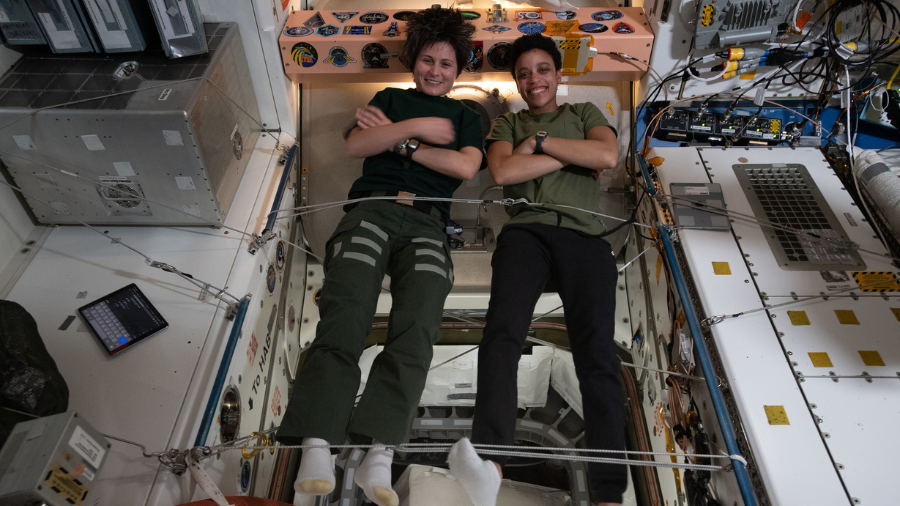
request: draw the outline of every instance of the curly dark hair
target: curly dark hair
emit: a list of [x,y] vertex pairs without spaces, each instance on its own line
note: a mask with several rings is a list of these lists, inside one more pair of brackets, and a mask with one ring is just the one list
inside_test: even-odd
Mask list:
[[560,70],[562,66],[562,61],[560,52],[556,43],[553,39],[539,34],[530,34],[521,36],[514,41],[510,49],[509,60],[511,62],[510,71],[515,80],[515,64],[521,55],[535,49],[547,52],[551,57],[554,64],[555,70]]
[[457,77],[461,74],[469,59],[472,48],[471,40],[475,31],[475,27],[465,19],[458,10],[446,9],[435,6],[418,12],[409,18],[405,27],[407,39],[399,55],[399,59],[408,69],[412,69],[420,52],[427,46],[440,42],[447,42],[453,49],[457,58]]

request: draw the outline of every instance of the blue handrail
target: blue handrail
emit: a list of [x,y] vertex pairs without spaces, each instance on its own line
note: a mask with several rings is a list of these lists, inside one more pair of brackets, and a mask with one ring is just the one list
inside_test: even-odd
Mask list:
[[195,446],[205,446],[207,437],[215,417],[231,362],[241,331],[245,317],[249,308],[250,300],[249,296],[241,300],[232,327],[225,350],[218,369],[215,380],[194,445]]
[[636,154],[637,161],[644,179],[647,186],[647,191],[651,196],[656,195],[657,191],[654,185],[647,167],[648,163],[646,159],[640,154]]
[[281,202],[286,186],[298,147],[296,144],[289,150],[284,166],[284,170],[280,180],[272,207],[267,220],[265,228],[262,235],[269,231],[273,230],[277,216],[277,212],[281,206]]
[[[690,330],[693,337],[694,346],[711,396],[713,405],[725,442],[727,450],[730,455],[738,455],[740,451],[737,445],[736,438],[713,368],[690,297],[667,230],[663,224],[658,224],[658,231],[664,245],[668,263],[682,303]],[[733,460],[733,467],[737,481],[745,506],[756,506],[757,504],[746,467],[741,461]]]

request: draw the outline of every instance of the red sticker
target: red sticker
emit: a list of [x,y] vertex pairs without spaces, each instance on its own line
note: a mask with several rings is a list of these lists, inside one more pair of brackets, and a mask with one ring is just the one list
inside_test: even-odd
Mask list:
[[254,361],[257,352],[258,346],[257,340],[255,338],[255,334],[252,333],[247,351],[248,361],[251,365]]
[[276,384],[274,391],[271,407],[274,416],[281,416],[281,397],[280,390]]

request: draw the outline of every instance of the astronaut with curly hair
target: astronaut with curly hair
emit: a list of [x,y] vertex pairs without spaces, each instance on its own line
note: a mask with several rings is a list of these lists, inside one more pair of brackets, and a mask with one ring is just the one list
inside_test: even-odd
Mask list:
[[[321,317],[314,342],[308,350],[276,439],[281,443],[314,446],[304,449],[295,486],[298,497],[329,494],[336,483],[329,445],[342,445],[348,438],[355,444],[374,444],[353,477],[371,501],[381,506],[396,506],[399,501],[391,486],[392,451],[383,446],[405,443],[422,392],[435,344],[439,340],[443,305],[453,283],[453,268],[445,229],[450,203],[416,199],[411,197],[449,198],[462,181],[474,177],[482,163],[480,117],[459,101],[446,97],[470,56],[474,29],[458,11],[433,7],[410,17],[406,27],[407,39],[399,60],[412,71],[415,89],[388,88],[377,93],[367,106],[356,111],[356,125],[346,137],[346,147],[350,156],[364,158],[363,173],[353,184],[348,198],[399,197],[367,200],[345,207],[347,212],[326,245],[325,276],[319,308]],[[370,331],[385,273],[391,276],[392,307],[385,348],[375,359],[363,393],[355,407],[361,374],[358,362]]]

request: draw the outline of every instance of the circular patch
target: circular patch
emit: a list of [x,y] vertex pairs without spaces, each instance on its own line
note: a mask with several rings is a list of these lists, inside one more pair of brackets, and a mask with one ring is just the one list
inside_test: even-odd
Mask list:
[[491,67],[497,70],[504,71],[509,70],[511,63],[509,57],[511,48],[511,44],[507,42],[498,42],[489,49],[487,56],[487,61]]
[[606,25],[598,23],[586,23],[579,26],[578,30],[583,32],[590,33],[602,33],[610,29]]
[[287,36],[296,37],[300,37],[309,35],[313,33],[313,29],[303,26],[299,27],[293,27],[285,29],[283,33]]
[[282,270],[285,264],[286,254],[286,246],[285,242],[280,240],[277,244],[276,249],[276,265],[279,271]]
[[346,49],[340,46],[335,46],[330,49],[328,57],[322,63],[331,63],[337,67],[345,67],[349,63],[353,63],[357,61],[351,57],[350,57]]
[[538,22],[525,22],[518,25],[518,29],[521,33],[526,34],[537,34],[542,33],[545,29],[545,24]]
[[364,64],[364,68],[369,69],[382,69],[389,68],[388,62],[389,58],[385,56],[382,56],[389,52],[383,45],[376,43],[370,43],[363,47],[361,53],[361,57]]
[[369,24],[378,24],[387,21],[389,18],[387,14],[382,12],[371,12],[360,15],[359,20],[364,23]]
[[465,20],[476,20],[480,18],[481,14],[475,11],[460,11],[460,13]]
[[410,17],[414,15],[416,13],[413,11],[400,11],[395,13],[394,12],[393,18],[400,21],[406,21],[411,18]]
[[321,289],[319,290],[317,290],[314,295],[314,304],[317,306],[319,306],[321,298]]
[[592,14],[592,19],[596,21],[609,21],[619,19],[625,15],[621,12],[616,10],[610,10],[608,11],[599,11]]
[[275,289],[276,281],[277,276],[275,268],[273,264],[269,264],[267,271],[266,283],[269,294],[273,293]]
[[296,322],[296,318],[294,306],[290,304],[287,318],[288,320],[288,331],[292,333],[294,329]]
[[311,67],[316,64],[318,57],[316,49],[310,44],[302,42],[299,42],[292,47],[291,54],[292,58],[296,63],[301,65],[304,67]]
[[557,12],[555,13],[558,19],[563,20],[571,20],[576,18],[577,14],[573,11],[563,11],[561,12]]

